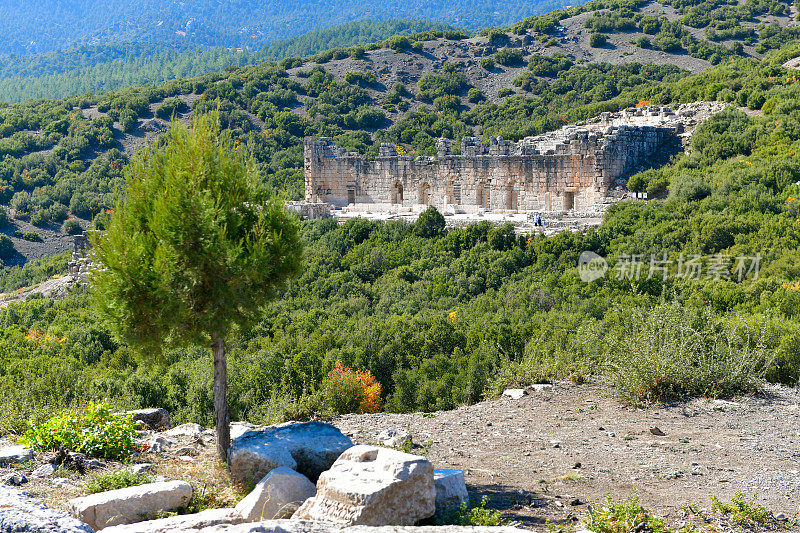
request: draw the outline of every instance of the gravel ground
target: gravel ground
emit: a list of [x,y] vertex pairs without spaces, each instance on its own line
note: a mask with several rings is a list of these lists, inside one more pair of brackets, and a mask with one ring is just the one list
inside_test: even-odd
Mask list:
[[710,494],[727,501],[737,491],[742,491],[775,513],[782,512],[790,518],[786,526],[798,531],[797,516],[800,499],[800,414],[798,393],[792,389],[769,386],[763,394],[737,398],[732,401],[697,399],[690,402],[639,409],[623,406],[607,385],[576,385],[560,383],[547,390],[530,390],[522,399],[497,399],[447,412],[407,414],[350,415],[337,418],[332,422],[359,443],[374,442],[377,433],[387,428],[408,430],[437,468],[464,468],[472,497],[490,496],[508,519],[518,520],[528,527],[541,526],[548,520],[566,524],[586,515],[587,503],[602,502],[607,494],[619,500],[637,490],[643,505],[677,522],[684,520],[683,505],[710,508]]

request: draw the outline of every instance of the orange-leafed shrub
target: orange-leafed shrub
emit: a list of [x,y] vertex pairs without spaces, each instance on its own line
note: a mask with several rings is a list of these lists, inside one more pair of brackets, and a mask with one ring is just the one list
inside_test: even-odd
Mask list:
[[636,105],[637,109],[638,108],[646,107],[650,105],[650,101],[649,100],[641,99],[640,100]]
[[354,370],[346,366],[338,359],[333,370],[329,373],[324,382],[324,395],[326,407],[334,412],[339,414],[354,413],[375,413],[380,411],[382,407],[381,392],[381,386],[369,370]]

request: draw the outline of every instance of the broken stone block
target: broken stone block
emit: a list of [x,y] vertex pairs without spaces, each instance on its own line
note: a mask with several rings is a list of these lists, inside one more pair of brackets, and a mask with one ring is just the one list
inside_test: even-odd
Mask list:
[[242,523],[242,516],[232,508],[222,508],[220,509],[210,509],[193,514],[176,516],[124,525],[114,526],[104,529],[103,533],[182,533],[204,531],[219,529],[221,531],[227,531],[229,526]]
[[172,511],[184,506],[188,503],[192,495],[192,488],[189,483],[182,481],[152,483],[104,492],[70,500],[69,505],[75,515],[96,530],[116,525],[127,524],[154,519],[160,511]]
[[303,475],[287,467],[278,467],[265,476],[256,486],[253,491],[237,504],[236,511],[240,513],[246,522],[288,518],[308,499],[316,495],[316,487]]
[[425,458],[389,449],[363,445],[357,445],[344,452],[328,471],[322,473],[317,484],[317,495],[306,501],[294,515],[293,519],[319,520],[344,525],[411,525],[434,514],[436,497],[432,464]]
[[436,493],[435,507],[437,511],[460,506],[463,503],[468,502],[468,497],[463,470],[453,469],[434,469],[434,482]]

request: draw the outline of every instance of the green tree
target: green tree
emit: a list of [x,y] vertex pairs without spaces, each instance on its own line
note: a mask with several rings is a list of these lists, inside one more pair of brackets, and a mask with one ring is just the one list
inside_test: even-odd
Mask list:
[[230,441],[225,338],[233,328],[247,326],[287,280],[299,271],[302,253],[298,224],[268,187],[259,180],[257,168],[234,148],[228,133],[220,134],[218,114],[194,119],[191,129],[174,122],[162,148],[152,147],[142,152],[128,167],[126,193],[111,216],[105,235],[93,238],[98,268],[94,284],[95,305],[100,315],[123,341],[157,351],[164,345],[211,344],[214,369],[214,406],[219,455],[225,461]]
[[442,233],[445,228],[445,220],[443,215],[433,206],[429,206],[420,216],[414,224],[414,233],[423,237],[434,237]]

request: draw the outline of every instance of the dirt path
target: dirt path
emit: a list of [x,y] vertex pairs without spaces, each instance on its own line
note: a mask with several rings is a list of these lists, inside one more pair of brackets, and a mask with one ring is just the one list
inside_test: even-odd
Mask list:
[[[762,394],[728,401],[700,399],[681,404],[654,407],[644,410],[625,407],[615,397],[612,387],[599,385],[580,386],[560,383],[546,390],[529,390],[529,394],[517,400],[503,398],[447,412],[406,414],[346,415],[332,422],[359,443],[374,442],[377,432],[389,428],[410,430],[415,443],[424,447],[437,468],[464,468],[472,496],[489,495],[507,518],[521,521],[527,527],[542,526],[546,520],[573,522],[587,513],[587,502],[603,502],[606,493],[620,500],[636,489],[644,506],[680,522],[683,504],[710,508],[710,494],[729,501],[734,492],[741,490],[775,513],[782,512],[789,516],[788,528],[795,527],[800,497],[800,412],[798,395],[794,389],[771,387]],[[653,435],[650,428],[659,428],[664,436]]]

